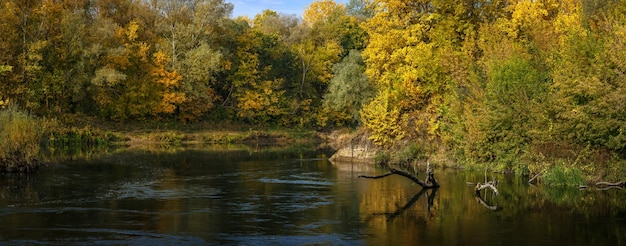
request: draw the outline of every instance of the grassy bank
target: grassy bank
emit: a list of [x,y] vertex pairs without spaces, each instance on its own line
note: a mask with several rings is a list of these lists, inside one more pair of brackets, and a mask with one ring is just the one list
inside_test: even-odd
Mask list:
[[79,115],[65,116],[62,120],[56,119],[38,118],[11,106],[5,109],[0,109],[0,172],[35,172],[42,163],[41,158],[43,152],[49,153],[68,152],[87,152],[97,149],[113,147],[141,147],[151,145],[168,146],[173,147],[194,144],[217,144],[221,145],[240,144],[257,146],[266,145],[285,145],[317,142],[315,131],[304,129],[286,129],[254,126],[227,122],[211,122],[191,124],[184,124],[177,122],[128,122],[124,123],[114,122],[102,122],[89,117]]
[[307,142],[314,141],[316,135],[314,130],[304,129],[297,129],[275,128],[267,126],[259,126],[228,122],[201,122],[184,124],[176,121],[146,122],[139,121],[133,122],[103,122],[91,117],[76,115],[63,122],[64,128],[60,136],[75,136],[77,142],[81,142],[81,139],[95,138],[90,142],[127,146],[158,144],[167,145],[202,144],[249,144],[272,145],[288,144],[296,142]]
[[[510,173],[526,177],[530,179],[537,175],[536,181],[541,184],[553,186],[568,186],[577,187],[583,185],[593,185],[600,181],[613,182],[626,181],[626,161],[618,154],[600,149],[596,149],[586,146],[567,145],[551,146],[538,146],[527,151],[506,163],[492,162],[478,162],[470,160],[459,161],[454,159],[454,155],[439,145],[430,141],[410,140],[405,140],[387,149],[377,148],[368,148],[377,153],[374,162],[381,164],[388,164],[414,168],[425,164],[427,160],[434,166],[449,168],[459,168],[471,170],[487,170],[491,172]],[[358,132],[344,132],[335,139],[344,139],[337,148],[349,148],[355,141],[359,134]]]

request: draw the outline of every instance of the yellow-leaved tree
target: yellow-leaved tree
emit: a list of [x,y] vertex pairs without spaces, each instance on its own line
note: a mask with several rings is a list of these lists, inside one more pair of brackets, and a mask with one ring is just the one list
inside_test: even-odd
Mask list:
[[157,83],[162,89],[161,95],[161,100],[158,106],[154,109],[154,113],[159,114],[170,114],[174,113],[178,105],[186,101],[186,98],[184,93],[178,90],[182,80],[182,76],[176,71],[169,71],[165,68],[168,63],[167,56],[163,51],[158,51],[153,55],[154,65],[152,73]]

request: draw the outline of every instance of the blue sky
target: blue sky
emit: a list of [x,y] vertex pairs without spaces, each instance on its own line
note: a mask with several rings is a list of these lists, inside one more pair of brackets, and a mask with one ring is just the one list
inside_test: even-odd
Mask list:
[[[261,12],[266,9],[270,9],[280,13],[289,14],[295,14],[301,16],[305,8],[309,6],[315,0],[301,0],[303,1],[295,0],[227,0],[225,1],[234,4],[233,17],[247,15],[251,18],[254,18],[255,15]],[[336,2],[341,3],[346,3],[350,0],[335,0]]]

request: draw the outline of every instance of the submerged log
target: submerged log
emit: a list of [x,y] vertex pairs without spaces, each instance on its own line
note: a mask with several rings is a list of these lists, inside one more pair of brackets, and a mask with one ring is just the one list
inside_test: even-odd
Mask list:
[[622,189],[626,187],[626,183],[625,181],[621,181],[619,182],[612,183],[608,182],[597,182],[595,186],[597,187],[595,188],[599,190],[618,189]]
[[393,168],[389,167],[389,172],[382,175],[375,176],[371,176],[361,175],[357,177],[361,178],[376,179],[387,177],[396,174],[407,178],[419,185],[423,188],[436,188],[441,187],[437,181],[434,176],[434,173],[429,164],[428,163],[426,173],[426,179],[424,182],[415,176],[409,173]]
[[621,181],[619,182],[612,183],[608,182],[598,182],[597,181],[596,186],[617,186],[622,187],[626,186],[626,182],[625,181]]

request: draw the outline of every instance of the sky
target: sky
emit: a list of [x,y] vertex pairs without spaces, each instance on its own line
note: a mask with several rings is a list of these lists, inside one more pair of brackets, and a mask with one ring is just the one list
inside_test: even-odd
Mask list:
[[[315,0],[229,0],[225,1],[234,4],[234,8],[232,16],[235,17],[245,15],[249,16],[250,18],[254,18],[255,15],[262,12],[263,10],[270,9],[275,11],[279,13],[289,14],[293,14],[301,16],[305,8],[309,6]],[[335,0],[336,2],[341,3],[346,3],[350,0]]]

